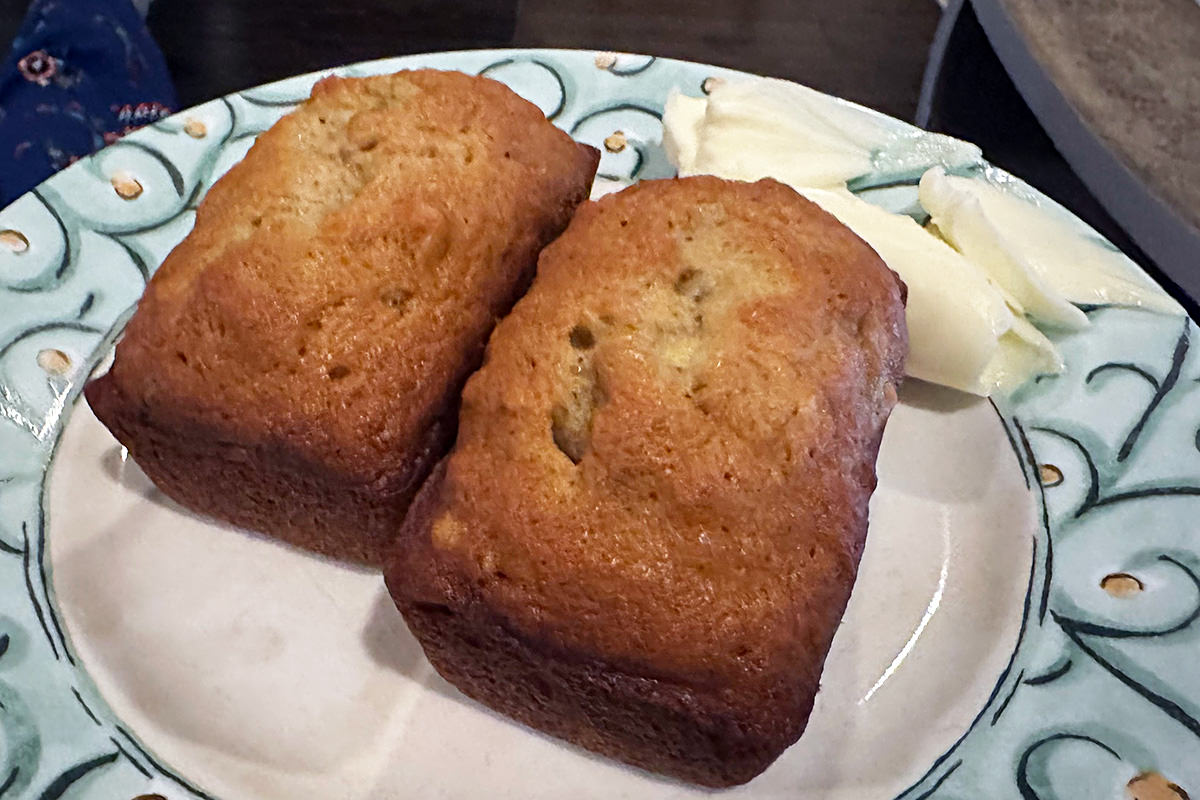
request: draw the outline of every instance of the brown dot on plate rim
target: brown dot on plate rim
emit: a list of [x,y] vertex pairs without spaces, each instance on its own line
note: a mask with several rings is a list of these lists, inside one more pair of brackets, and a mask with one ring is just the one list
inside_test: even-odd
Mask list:
[[29,248],[29,242],[25,235],[18,231],[13,229],[0,230],[0,244],[2,244],[13,253],[20,254],[26,252]]
[[618,153],[624,150],[629,142],[624,131],[617,130],[604,139],[604,145],[606,150],[613,153]]
[[617,63],[617,57],[615,53],[609,52],[603,52],[595,54],[594,63],[598,69],[605,70],[611,69]]
[[1170,781],[1158,772],[1144,772],[1130,780],[1126,786],[1126,796],[1132,800],[1189,800],[1189,794],[1178,785]]
[[1054,464],[1042,464],[1039,468],[1039,475],[1042,486],[1049,488],[1057,486],[1063,483],[1064,477],[1063,472]]
[[207,132],[207,128],[204,122],[195,118],[188,118],[184,124],[183,129],[186,134],[194,138],[203,138]]
[[130,200],[139,196],[143,191],[143,186],[138,180],[127,173],[123,172],[117,172],[111,176],[110,181],[117,194],[124,199]]
[[71,367],[71,361],[68,355],[60,350],[52,348],[49,348],[38,351],[36,359],[38,364],[45,372],[57,375],[62,375],[69,371]]
[[1121,572],[1108,574],[1100,582],[1100,587],[1114,597],[1122,598],[1134,595],[1145,589],[1143,583],[1133,575]]

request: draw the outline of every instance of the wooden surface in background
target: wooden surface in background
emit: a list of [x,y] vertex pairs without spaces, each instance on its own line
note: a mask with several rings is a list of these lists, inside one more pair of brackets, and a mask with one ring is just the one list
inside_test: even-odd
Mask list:
[[591,3],[581,0],[262,0],[154,0],[148,24],[164,50],[184,106],[290,75],[369,58],[451,49],[516,46],[610,49],[689,59],[795,80],[905,119],[912,119],[928,47],[940,12],[934,0],[612,0]]

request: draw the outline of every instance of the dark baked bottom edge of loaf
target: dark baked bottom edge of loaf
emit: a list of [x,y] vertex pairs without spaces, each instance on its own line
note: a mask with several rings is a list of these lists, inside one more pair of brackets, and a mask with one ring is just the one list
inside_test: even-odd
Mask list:
[[[658,774],[709,787],[720,788],[744,784],[768,768],[803,732],[803,724],[787,735],[769,739],[754,736],[753,725],[706,705],[704,698],[683,687],[606,668],[601,662],[563,660],[545,654],[498,622],[482,627],[441,605],[414,603],[402,609],[406,620],[439,674],[469,697],[532,728],[557,737],[585,749]],[[601,713],[586,713],[592,705]]]
[[389,591],[432,665],[443,678],[471,698],[523,724],[593,752],[657,774],[708,787],[721,788],[744,784],[765,770],[802,735],[815,698],[815,686],[781,708],[762,706],[749,713],[739,713],[714,695],[679,682],[632,674],[591,654],[562,651],[520,633],[472,597],[475,589],[452,576],[413,572],[429,539],[433,510],[445,476],[446,459],[436,466],[413,502],[385,571]]
[[375,566],[381,565],[409,505],[427,474],[454,440],[457,418],[457,401],[443,410],[424,432],[423,441],[403,468],[373,481],[358,480],[323,469],[283,443],[255,443],[228,440],[208,427],[173,426],[164,429],[125,397],[111,372],[88,383],[83,392],[95,415],[105,424],[151,482],[169,498],[192,512],[332,558]]

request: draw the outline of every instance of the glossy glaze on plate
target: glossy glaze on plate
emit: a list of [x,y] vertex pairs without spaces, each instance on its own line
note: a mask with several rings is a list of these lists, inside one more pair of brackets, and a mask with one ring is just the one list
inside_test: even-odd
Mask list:
[[[1139,774],[1156,771],[1195,795],[1200,788],[1200,411],[1200,341],[1186,319],[1115,308],[1090,308],[1091,328],[1057,339],[1068,368],[991,405],[918,384],[911,384],[885,443],[864,571],[824,679],[826,699],[806,737],[762,777],[733,793],[747,797],[1118,798]],[[141,482],[77,398],[83,379],[105,353],[150,272],[189,228],[202,191],[245,152],[256,135],[303,97],[317,76],[304,76],[214,101],[145,129],[59,174],[0,214],[0,797],[208,797],[212,787],[267,796],[289,790],[280,782],[257,791],[189,748],[221,722],[196,717],[204,689],[168,682],[148,699],[134,696],[178,654],[249,652],[210,624],[173,577],[187,574],[222,603],[234,603],[234,588],[272,579],[197,571],[205,553],[320,576],[302,589],[345,587],[347,615],[378,635],[344,665],[406,680],[396,696],[421,724],[469,725],[483,739],[458,745],[451,733],[408,729],[408,747],[380,755],[373,785],[345,788],[345,796],[428,796],[436,786],[450,794],[688,796],[692,790],[578,754],[456,698],[404,644],[403,624],[374,603],[378,580],[179,513]],[[493,51],[410,57],[348,67],[348,75],[427,65],[485,73],[510,84],[578,138],[602,148],[604,187],[672,174],[658,143],[662,103],[673,86],[698,94],[709,77],[734,77],[721,69],[647,57],[556,51]],[[284,724],[300,730],[289,749],[261,753],[282,775],[308,759],[315,775],[291,786],[291,795],[334,796],[318,780],[352,762],[361,743],[352,737],[320,744],[321,721],[298,713]],[[851,183],[865,197],[895,209],[912,208],[919,171],[897,171],[882,157],[877,170]],[[948,165],[960,174],[1009,179],[981,162]],[[162,554],[184,559],[181,541],[197,548],[190,563],[163,563]],[[315,686],[313,712],[330,713]],[[137,709],[157,709],[171,731]],[[238,731],[226,731],[220,743],[234,750]],[[95,544],[101,521],[114,544]],[[130,633],[151,637],[122,651]],[[313,604],[314,615],[338,598]]]

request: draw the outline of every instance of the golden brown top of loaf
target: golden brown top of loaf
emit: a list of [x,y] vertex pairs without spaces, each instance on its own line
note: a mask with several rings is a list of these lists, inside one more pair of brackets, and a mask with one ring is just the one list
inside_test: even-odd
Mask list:
[[451,391],[473,366],[488,330],[518,295],[529,275],[529,254],[560,230],[589,187],[597,155],[552,126],[537,108],[495,81],[454,72],[419,70],[368,78],[327,78],[314,85],[311,98],[260,136],[243,160],[211,188],[197,212],[196,227],[156,272],[118,350],[113,374],[124,393],[156,413],[155,422],[169,428],[175,411],[187,425],[205,425],[239,440],[291,442],[316,463],[358,481],[386,475],[417,445],[430,417],[443,412]]
[[[519,633],[560,652],[596,655],[634,675],[774,694],[781,681],[816,686],[821,663],[849,594],[865,535],[868,498],[875,485],[874,458],[906,353],[902,284],[870,248],[831,216],[778,182],[738,183],[702,177],[644,183],[581,208],[564,234],[543,252],[534,286],[492,335],[484,367],[466,385],[456,447],[446,462],[444,482],[423,523],[430,531],[424,553],[399,552],[394,585],[414,600],[473,595]],[[410,572],[421,563],[434,565],[419,579]]]

